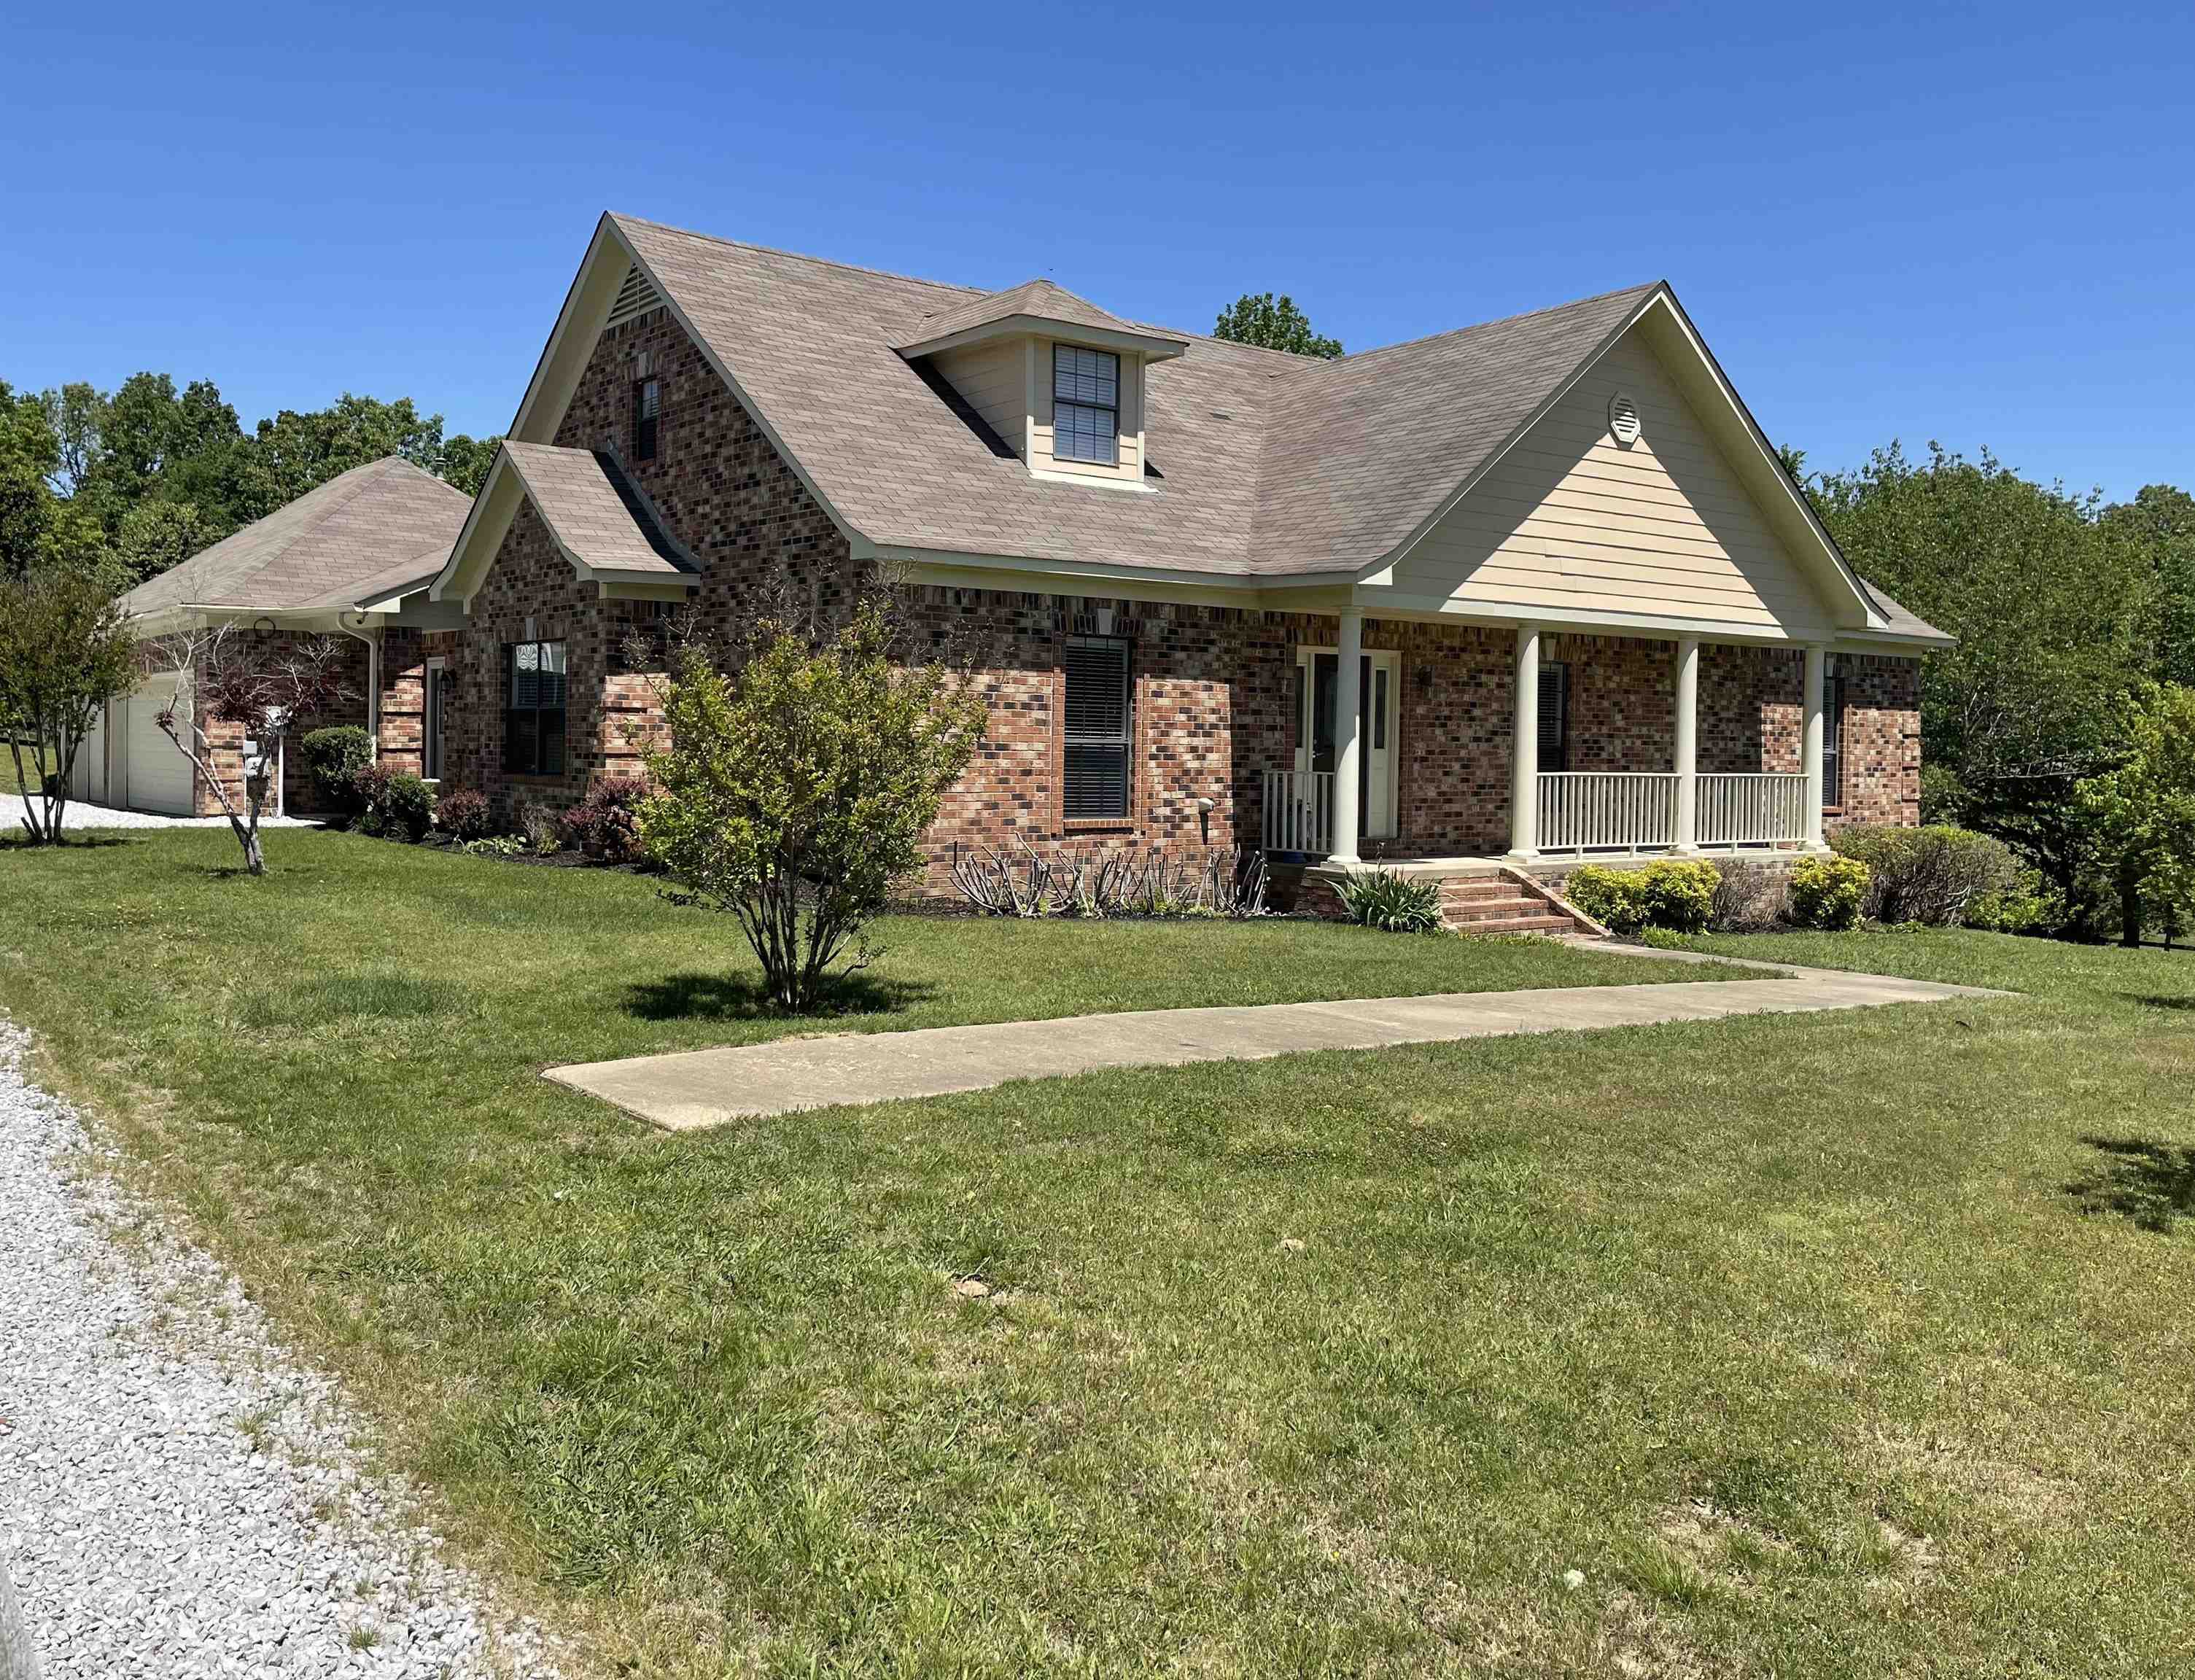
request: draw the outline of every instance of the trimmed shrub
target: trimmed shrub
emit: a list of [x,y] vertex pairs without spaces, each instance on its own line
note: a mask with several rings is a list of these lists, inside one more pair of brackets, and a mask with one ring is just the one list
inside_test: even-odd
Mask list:
[[1858,923],[1869,887],[1869,866],[1853,857],[1805,858],[1794,867],[1790,876],[1788,916],[1796,925],[1812,929],[1835,931],[1850,929]]
[[414,774],[377,762],[360,770],[354,780],[362,807],[357,826],[360,832],[372,836],[417,842],[423,839],[433,823],[436,803],[434,790]]
[[1962,924],[1976,899],[2015,888],[2021,871],[2009,849],[1993,837],[1949,826],[1859,826],[1840,831],[1829,838],[1838,854],[1859,860],[1869,870],[1869,886],[1862,913],[1869,919],[1888,923],[1916,922],[1936,927]]
[[325,808],[353,819],[361,814],[366,804],[358,784],[359,775],[374,763],[372,736],[363,727],[339,726],[309,731],[298,744],[314,795]]
[[1643,872],[1588,865],[1572,872],[1561,881],[1561,895],[1615,934],[1628,935],[1638,932],[1646,923]]
[[1353,922],[1393,933],[1431,933],[1441,929],[1441,896],[1438,881],[1430,877],[1407,876],[1383,868],[1345,875],[1335,888]]
[[435,826],[461,843],[485,838],[492,830],[492,815],[486,796],[475,789],[455,788],[440,791],[435,804]]
[[2014,934],[2046,934],[2054,932],[2063,917],[2055,895],[2047,889],[2038,876],[2024,870],[2012,885],[1980,893],[1967,905],[1963,925],[1980,930]]
[[1574,871],[1564,881],[1562,895],[1616,934],[1632,935],[1648,925],[1689,934],[1702,931],[1708,925],[1721,874],[1712,863],[1667,859],[1631,871],[1593,865]]
[[579,803],[563,811],[556,820],[560,843],[614,865],[639,862],[648,855],[639,837],[638,808],[649,794],[649,785],[641,778],[603,776],[594,780]]

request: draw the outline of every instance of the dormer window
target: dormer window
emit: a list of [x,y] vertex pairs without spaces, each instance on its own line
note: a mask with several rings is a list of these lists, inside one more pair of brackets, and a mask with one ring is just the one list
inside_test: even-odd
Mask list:
[[1053,453],[1057,458],[1113,465],[1118,461],[1120,359],[1117,354],[1063,344],[1054,344]]
[[660,381],[653,377],[637,382],[634,388],[633,454],[636,461],[651,461],[656,458],[660,406]]

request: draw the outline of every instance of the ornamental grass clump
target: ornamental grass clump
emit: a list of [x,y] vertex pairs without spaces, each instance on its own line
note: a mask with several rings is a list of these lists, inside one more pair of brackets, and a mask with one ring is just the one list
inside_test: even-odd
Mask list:
[[1361,925],[1400,933],[1431,933],[1442,928],[1439,883],[1431,877],[1407,876],[1387,869],[1375,869],[1344,875],[1335,887],[1351,919]]
[[971,760],[988,716],[970,669],[942,661],[906,665],[892,659],[893,628],[885,601],[872,597],[835,633],[804,634],[783,619],[758,624],[746,659],[727,670],[700,645],[681,647],[660,688],[671,745],[647,755],[648,774],[658,790],[640,808],[642,842],[681,883],[672,897],[733,914],[762,967],[769,1000],[789,1012],[816,1010],[837,973],[864,967],[873,953],[859,941],[862,925],[884,906],[891,883],[920,865],[919,838]]

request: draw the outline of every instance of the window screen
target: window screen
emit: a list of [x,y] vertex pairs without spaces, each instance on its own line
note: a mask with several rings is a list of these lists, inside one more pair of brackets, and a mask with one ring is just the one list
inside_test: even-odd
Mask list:
[[637,383],[634,390],[634,457],[639,461],[648,461],[656,458],[660,406],[660,381],[652,377]]
[[1543,773],[1559,773],[1568,770],[1568,666],[1561,663],[1545,663],[1539,670],[1537,768]]
[[509,644],[504,647],[505,685],[504,768],[507,774],[554,775],[563,772],[566,739],[567,665],[564,642]]
[[1058,458],[1113,464],[1117,463],[1119,357],[1108,353],[1060,344],[1054,346],[1054,456]]
[[1070,637],[1063,655],[1065,713],[1063,814],[1069,820],[1125,819],[1130,814],[1131,781],[1129,653],[1126,642],[1112,638]]

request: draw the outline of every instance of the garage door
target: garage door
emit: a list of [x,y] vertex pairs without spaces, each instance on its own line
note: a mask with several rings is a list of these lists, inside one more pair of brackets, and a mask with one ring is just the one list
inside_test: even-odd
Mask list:
[[103,804],[107,803],[108,734],[107,726],[108,709],[103,705],[95,716],[91,729],[80,745],[75,763],[71,796],[87,803]]
[[174,693],[173,679],[156,679],[141,688],[126,702],[125,769],[118,777],[124,801],[131,809],[187,816],[193,814],[193,773],[189,762],[158,726],[157,719]]

